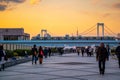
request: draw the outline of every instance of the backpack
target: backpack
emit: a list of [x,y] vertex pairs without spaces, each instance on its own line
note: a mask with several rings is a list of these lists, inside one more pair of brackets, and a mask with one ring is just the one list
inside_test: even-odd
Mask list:
[[43,56],[44,55],[43,51],[40,51],[39,54]]

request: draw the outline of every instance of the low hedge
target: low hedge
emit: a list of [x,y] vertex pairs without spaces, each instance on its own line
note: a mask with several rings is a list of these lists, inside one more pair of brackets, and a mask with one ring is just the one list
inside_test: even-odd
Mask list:
[[[6,55],[7,53],[8,58],[17,57],[15,56],[25,57],[26,56],[25,51],[26,51],[28,56],[31,55],[32,55],[32,54],[31,50],[27,49],[17,49],[12,51],[10,50],[6,50]],[[54,47],[56,48],[51,48],[51,52],[54,53],[59,53],[58,48]]]
[[[31,53],[32,55],[31,50],[24,49],[24,50],[20,49],[16,49],[18,50],[12,50],[14,51],[8,50],[6,50],[7,57],[10,58],[17,56],[19,56],[23,57],[27,55],[31,55]],[[26,50],[27,54],[25,54],[25,52]]]

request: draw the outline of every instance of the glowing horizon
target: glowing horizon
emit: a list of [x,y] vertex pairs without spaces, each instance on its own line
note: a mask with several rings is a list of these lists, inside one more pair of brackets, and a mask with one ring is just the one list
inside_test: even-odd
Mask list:
[[[1,0],[0,5],[0,28],[24,28],[24,29],[26,33],[30,33],[31,37],[36,35],[39,34],[41,29],[47,29],[49,33],[53,36],[63,36],[66,34],[73,35],[71,34],[76,35],[76,32],[78,28],[79,34],[87,29],[91,27],[99,22],[104,22],[111,30],[117,34],[118,32],[119,34],[119,30],[120,22],[119,24],[120,18],[120,1],[118,0],[12,0],[5,0],[8,2]],[[96,35],[96,29],[95,31],[94,31],[87,35],[89,36]],[[106,33],[106,35],[110,35],[108,34]]]

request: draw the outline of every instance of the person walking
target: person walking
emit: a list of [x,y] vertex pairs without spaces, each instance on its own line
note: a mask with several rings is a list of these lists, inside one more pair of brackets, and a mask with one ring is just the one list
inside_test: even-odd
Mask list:
[[7,56],[3,48],[3,45],[0,45],[0,71],[5,69],[5,63],[7,60]]
[[41,46],[39,48],[39,55],[38,53],[39,60],[39,64],[42,64],[43,62],[44,51],[43,50]]
[[91,58],[93,51],[92,47],[89,47],[89,55]]
[[120,42],[119,45],[116,49],[116,54],[118,59],[119,69],[120,67]]
[[105,71],[105,63],[107,59],[108,61],[108,54],[107,50],[104,45],[104,43],[101,43],[99,49],[98,47],[96,59],[98,62],[99,66],[99,70],[100,74],[104,75]]
[[61,56],[63,55],[64,51],[62,47],[60,48],[58,48],[58,50]]
[[84,52],[85,50],[83,46],[81,49],[82,54],[82,58],[84,56]]
[[76,48],[78,49],[76,50],[79,57],[80,53],[80,48]]
[[108,45],[106,45],[106,47],[108,54],[108,59],[109,61],[110,51],[110,46]]
[[88,48],[87,46],[86,51],[87,56],[89,56],[89,46]]
[[37,64],[37,52],[38,52],[35,44],[32,49],[32,65],[33,63]]
[[46,46],[43,51],[44,51],[44,55],[46,59],[48,55],[48,50]]
[[51,48],[48,49],[49,57],[51,57],[51,51],[52,53]]

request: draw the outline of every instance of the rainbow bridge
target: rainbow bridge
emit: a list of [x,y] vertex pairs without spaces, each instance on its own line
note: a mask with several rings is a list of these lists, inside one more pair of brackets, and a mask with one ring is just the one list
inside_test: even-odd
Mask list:
[[112,46],[117,46],[118,44],[119,42],[120,44],[120,40],[15,40],[17,41],[13,40],[15,41],[11,40],[6,41],[2,40],[4,41],[0,40],[0,44],[13,44],[28,45],[34,45],[35,44],[39,46],[49,46],[54,47],[52,46],[57,47],[62,47],[66,45],[73,46],[85,46],[98,45],[103,42],[103,43],[108,44]]

